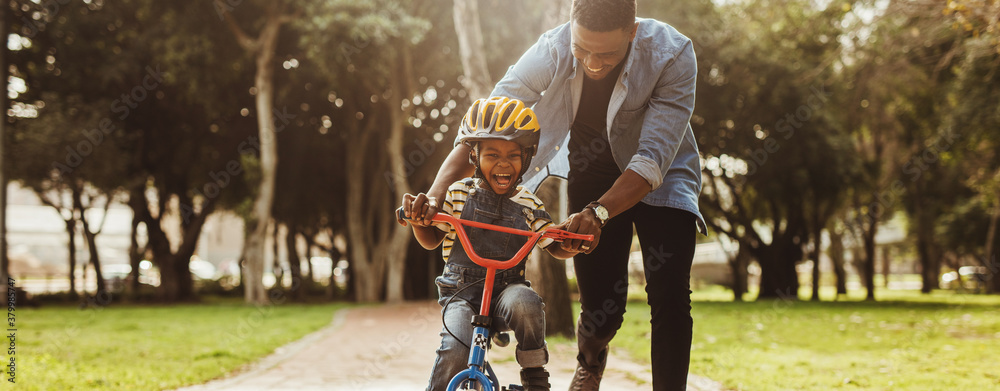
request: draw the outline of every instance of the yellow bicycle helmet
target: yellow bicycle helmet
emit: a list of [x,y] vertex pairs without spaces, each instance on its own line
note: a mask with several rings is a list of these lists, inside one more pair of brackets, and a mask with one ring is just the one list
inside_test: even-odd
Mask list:
[[[540,134],[540,127],[536,114],[520,100],[503,97],[493,97],[486,99],[480,99],[474,102],[463,119],[456,140],[456,144],[463,143],[469,145],[476,152],[479,141],[490,140],[502,140],[513,141],[521,145],[523,160],[519,178],[526,172],[532,159],[537,151]],[[477,161],[472,159],[475,166],[477,176],[481,176]]]

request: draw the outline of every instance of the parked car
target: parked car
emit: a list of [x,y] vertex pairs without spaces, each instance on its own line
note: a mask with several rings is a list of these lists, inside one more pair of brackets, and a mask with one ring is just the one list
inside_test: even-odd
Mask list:
[[961,266],[958,270],[942,274],[940,278],[940,284],[942,289],[948,289],[967,290],[977,292],[985,291],[987,281],[990,279],[986,268],[982,266]]

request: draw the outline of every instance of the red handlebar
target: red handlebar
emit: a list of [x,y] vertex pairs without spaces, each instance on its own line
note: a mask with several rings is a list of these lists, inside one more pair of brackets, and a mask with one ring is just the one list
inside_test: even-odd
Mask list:
[[[563,230],[550,228],[539,232],[534,232],[484,223],[460,219],[444,213],[437,213],[432,220],[451,224],[456,230],[460,241],[472,261],[481,266],[502,270],[514,267],[528,254],[537,241],[544,237],[559,241],[574,239],[590,241],[594,240],[593,235],[578,234]],[[529,237],[529,239],[513,257],[505,261],[483,258],[474,252],[464,226],[480,228],[519,235]],[[398,208],[397,213],[402,220],[410,220],[405,217],[402,208]]]
[[[487,269],[479,315],[489,316],[492,291],[496,270],[502,270],[512,268],[522,261],[541,237],[551,238],[556,241],[561,241],[567,239],[594,240],[593,235],[584,235],[556,229],[548,229],[538,232],[534,232],[511,228],[473,221],[459,219],[445,213],[437,213],[432,220],[451,224],[457,231],[460,243],[465,249],[468,256],[475,263]],[[529,239],[513,257],[505,261],[483,258],[474,252],[464,226],[469,226],[530,237]],[[403,220],[408,220],[401,207],[397,211],[397,216]]]

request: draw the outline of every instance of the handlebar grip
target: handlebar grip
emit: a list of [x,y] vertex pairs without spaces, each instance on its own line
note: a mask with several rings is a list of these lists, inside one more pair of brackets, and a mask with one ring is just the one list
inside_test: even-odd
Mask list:
[[585,234],[578,234],[562,230],[550,229],[546,231],[544,236],[548,238],[554,239],[556,241],[561,241],[573,239],[589,241],[593,241],[595,235]]

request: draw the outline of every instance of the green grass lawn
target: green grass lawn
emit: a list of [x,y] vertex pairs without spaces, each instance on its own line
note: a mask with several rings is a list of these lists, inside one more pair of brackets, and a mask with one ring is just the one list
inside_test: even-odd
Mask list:
[[[43,390],[95,389],[100,390],[161,390],[199,383],[224,375],[271,352],[277,347],[298,339],[330,323],[336,310],[344,304],[288,305],[253,307],[229,300],[220,302],[170,306],[118,306],[82,310],[75,307],[46,306],[38,309],[18,308],[16,312],[17,338],[16,352],[17,366],[16,389]],[[3,383],[10,386],[5,375]]]
[[[722,382],[728,388],[738,390],[1000,390],[1000,296],[962,295],[941,291],[926,296],[914,291],[878,291],[877,302],[862,302],[863,292],[851,295],[836,302],[780,301],[731,303],[732,295],[720,289],[695,292],[692,314],[695,322],[690,372]],[[626,349],[636,360],[649,362],[649,310],[643,299],[629,304],[625,323],[612,344],[620,349]]]

